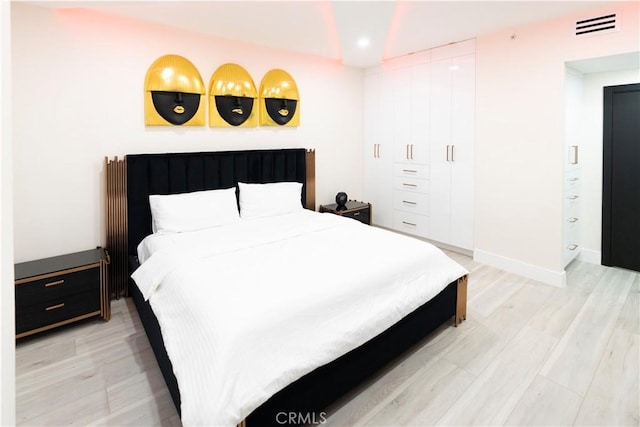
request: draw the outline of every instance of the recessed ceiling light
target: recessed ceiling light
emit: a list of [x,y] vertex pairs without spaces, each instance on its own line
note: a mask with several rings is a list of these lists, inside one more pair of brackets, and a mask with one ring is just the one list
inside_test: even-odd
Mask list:
[[361,37],[357,42],[358,47],[363,48],[365,48],[369,46],[370,42],[369,38],[365,37]]

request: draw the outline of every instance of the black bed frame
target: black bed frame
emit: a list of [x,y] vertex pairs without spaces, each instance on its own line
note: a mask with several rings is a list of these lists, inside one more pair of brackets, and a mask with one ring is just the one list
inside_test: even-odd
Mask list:
[[[307,194],[307,171],[305,163],[306,149],[285,149],[196,153],[126,155],[128,238],[129,268],[130,273],[137,268],[136,247],[145,236],[151,233],[151,217],[148,199],[149,194],[168,194],[233,187],[239,182],[264,183],[282,181],[304,182],[302,204]],[[249,415],[245,421],[247,427],[282,426],[276,417],[282,411],[299,413],[301,417],[315,415],[315,419],[321,419],[321,413],[332,403],[421,340],[443,323],[455,316],[458,302],[458,288],[456,280],[435,297],[375,338],[328,364],[318,368],[280,391]],[[130,283],[129,289],[175,405],[180,413],[180,394],[171,363],[166,352],[158,322],[149,304],[143,298],[134,283]]]

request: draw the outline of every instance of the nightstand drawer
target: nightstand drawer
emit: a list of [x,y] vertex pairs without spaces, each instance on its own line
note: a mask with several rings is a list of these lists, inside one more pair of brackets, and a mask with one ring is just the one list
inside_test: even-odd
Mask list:
[[101,309],[101,301],[99,292],[94,291],[75,294],[28,306],[16,311],[16,334],[47,326],[52,326],[58,323],[85,315],[96,315],[100,313]]
[[338,209],[338,204],[320,205],[319,212],[323,213],[326,212],[357,220],[365,224],[370,225],[371,223],[371,205],[372,204],[350,200],[347,201],[344,209]]
[[355,219],[362,222],[366,224],[370,224],[370,210],[368,209],[360,209],[362,210],[355,211],[351,211],[345,212],[341,214],[342,216]]
[[44,303],[69,296],[80,293],[91,292],[98,296],[100,293],[100,270],[99,266],[69,273],[60,272],[60,274],[45,278],[17,284],[15,288],[15,293],[16,307],[21,308]]

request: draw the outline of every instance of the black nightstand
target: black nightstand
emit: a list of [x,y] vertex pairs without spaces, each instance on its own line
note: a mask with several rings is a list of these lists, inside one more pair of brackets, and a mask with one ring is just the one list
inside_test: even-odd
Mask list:
[[110,319],[110,300],[108,292],[106,263],[108,265],[108,256],[103,248],[97,249],[15,264],[15,305],[16,339],[89,317],[99,316],[106,320]]
[[350,200],[346,204],[346,209],[338,210],[338,204],[320,205],[319,212],[327,212],[355,219],[365,224],[370,225],[372,216],[371,209],[371,205],[372,204]]

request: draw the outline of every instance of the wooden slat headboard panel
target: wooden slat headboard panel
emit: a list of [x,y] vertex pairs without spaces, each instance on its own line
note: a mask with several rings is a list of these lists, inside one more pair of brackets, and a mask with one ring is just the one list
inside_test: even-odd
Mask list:
[[128,248],[129,255],[134,255],[138,244],[143,238],[151,233],[151,217],[148,196],[152,194],[171,194],[195,191],[228,188],[236,186],[238,182],[265,183],[284,181],[303,182],[302,201],[305,206],[307,191],[306,178],[305,149],[280,149],[276,150],[258,150],[211,152],[126,155],[127,189]]

